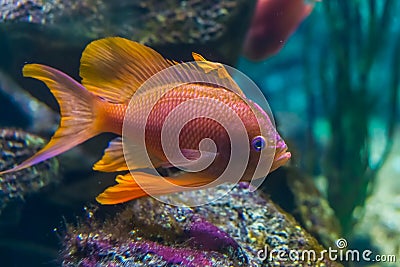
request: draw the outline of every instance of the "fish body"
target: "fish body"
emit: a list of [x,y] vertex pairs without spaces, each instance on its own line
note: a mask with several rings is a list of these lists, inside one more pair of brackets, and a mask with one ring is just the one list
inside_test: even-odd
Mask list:
[[[167,92],[157,103],[153,108],[147,119],[146,132],[146,140],[147,148],[156,161],[161,162],[169,162],[162,148],[161,139],[161,131],[168,116],[171,121],[178,123],[185,120],[185,114],[178,112],[170,117],[172,112],[180,105],[194,99],[200,99],[205,102],[209,113],[215,117],[217,113],[222,112],[225,120],[230,122],[232,128],[238,128],[241,126],[235,124],[235,116],[238,115],[247,130],[249,147],[253,138],[261,135],[260,127],[256,115],[250,105],[237,94],[229,90],[214,85],[193,83],[181,85]],[[182,150],[185,157],[193,159],[197,156],[192,154],[197,151],[201,141],[207,137],[215,142],[217,151],[215,161],[209,168],[204,171],[208,176],[218,177],[227,166],[230,157],[231,149],[231,145],[227,130],[216,120],[204,117],[199,117],[191,120],[186,123],[179,132],[179,148]],[[173,123],[172,127],[164,127],[167,143],[173,142],[173,138],[176,134],[175,130],[178,126]],[[249,154],[249,166],[256,166],[259,159],[257,150]],[[193,105],[190,112],[193,114],[205,114],[204,106]],[[250,179],[252,167],[249,167],[241,179],[245,180]],[[272,124],[266,116],[262,123],[261,127],[268,128]],[[220,109],[220,104],[230,108],[233,112],[225,112]],[[137,121],[142,121],[145,119],[131,116],[133,125]],[[141,106],[135,107],[135,114],[140,113]],[[139,98],[151,99],[151,96],[145,94]],[[219,103],[215,105],[210,105],[207,103]]]
[[[93,166],[94,170],[109,172],[126,172],[117,176],[116,180],[118,184],[107,189],[95,199],[102,204],[114,204],[128,201],[149,194],[143,187],[149,188],[153,194],[160,195],[180,191],[211,183],[224,173],[231,159],[232,149],[230,136],[224,125],[212,118],[216,116],[228,123],[234,134],[242,122],[246,131],[246,145],[250,152],[247,164],[238,179],[246,181],[254,177],[258,162],[264,160],[260,151],[266,147],[272,148],[274,152],[271,171],[285,163],[290,157],[290,153],[265,112],[256,104],[245,98],[241,91],[231,90],[221,85],[205,82],[171,83],[166,82],[157,84],[147,91],[140,91],[141,86],[153,75],[178,63],[165,59],[155,51],[138,43],[121,38],[115,37],[95,41],[88,45],[82,55],[80,73],[82,80],[81,84],[62,72],[48,66],[36,64],[25,64],[23,71],[24,76],[35,78],[46,83],[58,101],[61,113],[60,126],[48,144],[35,155],[18,166],[5,172],[17,171],[57,155],[103,132],[111,132],[124,137],[133,145],[133,151],[125,148],[121,137],[111,141],[102,158]],[[211,163],[197,172],[186,171],[175,177],[165,177],[169,184],[161,184],[159,176],[153,175],[142,170],[153,166],[157,168],[181,167],[188,171],[201,156],[211,159]],[[205,73],[216,70],[219,76],[231,81],[225,70],[215,63],[209,63],[199,55],[193,53],[194,59],[201,62]],[[164,143],[171,144],[177,141],[184,160],[173,161],[165,152]],[[204,139],[212,139],[216,147],[209,147],[203,152],[198,149]],[[134,133],[143,126],[145,150],[140,149],[138,136]],[[183,112],[173,112],[188,103]],[[266,132],[270,134],[267,141],[261,135]],[[186,120],[191,113],[193,118]],[[240,118],[239,124],[234,117]]]
[[291,34],[295,31],[298,26],[312,11],[314,4],[312,3],[306,3],[306,0],[258,0],[256,6],[255,13],[245,40],[243,53],[248,58],[252,60],[261,60],[277,53],[283,46]]

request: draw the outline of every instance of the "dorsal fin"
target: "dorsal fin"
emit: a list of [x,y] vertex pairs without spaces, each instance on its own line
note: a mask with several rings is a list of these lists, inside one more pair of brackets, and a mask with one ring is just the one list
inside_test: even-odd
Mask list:
[[219,79],[220,78],[231,78],[229,74],[222,64],[214,62],[209,61],[205,59],[202,55],[198,54],[199,53],[192,52],[192,56],[193,58],[197,63],[205,72],[206,73],[208,73],[212,71],[217,71]]
[[166,59],[152,49],[136,42],[126,39],[118,37],[110,37],[94,41],[87,46],[84,51],[81,58],[80,75],[82,79],[82,84],[91,92],[111,102],[118,103],[125,103],[130,100],[135,91],[149,78],[158,72],[177,63]]
[[223,64],[206,60],[203,56],[197,53],[193,52],[192,51],[192,56],[193,58],[196,62],[199,67],[203,69],[203,71],[207,74],[211,72],[215,71],[219,78],[224,80],[224,84],[228,85],[227,86],[226,88],[231,90],[239,94],[240,96],[244,97],[245,95],[233,79]]

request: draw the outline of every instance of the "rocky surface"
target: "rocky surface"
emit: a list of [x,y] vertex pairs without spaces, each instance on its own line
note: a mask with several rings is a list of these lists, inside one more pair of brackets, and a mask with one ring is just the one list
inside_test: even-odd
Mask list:
[[[292,255],[293,259],[274,257],[274,252],[282,251],[285,255],[292,251],[314,250],[317,256],[324,248],[296,222],[294,218],[285,212],[260,192],[249,193],[246,183],[240,183],[229,194],[210,204],[193,208],[168,206],[149,197],[142,198],[123,206],[121,211],[104,222],[99,214],[101,209],[88,212],[88,219],[77,226],[69,225],[64,238],[63,259],[63,266],[342,266],[325,258],[315,262],[311,257],[304,259]],[[174,194],[165,197],[184,202],[188,198],[196,199],[205,198],[211,193],[207,190]],[[226,190],[222,187],[215,190]]]
[[325,247],[335,247],[336,241],[342,237],[339,223],[332,209],[324,196],[315,185],[315,181],[309,176],[301,172],[298,168],[292,167],[284,167],[270,174],[263,184],[261,188],[272,200],[283,208],[287,212],[293,215],[297,221]]
[[[2,39],[8,42],[14,57],[20,58],[19,52],[23,52],[26,61],[30,49],[40,51],[40,44],[46,47],[47,55],[51,58],[49,54],[74,49],[82,49],[90,40],[111,36],[119,36],[131,39],[159,49],[168,56],[178,60],[191,59],[191,52],[207,53],[209,59],[220,61],[233,64],[241,51],[242,43],[254,9],[255,1],[237,0],[208,0],[204,1],[196,0],[176,0],[168,1],[146,0],[127,0],[117,1],[89,0],[79,1],[57,0],[46,1],[42,0],[31,0],[9,1],[0,1],[0,33],[3,29]],[[20,43],[31,46],[26,49],[21,49]]]
[[[0,213],[10,201],[19,201],[24,200],[24,195],[31,193],[36,192],[51,183],[57,182],[59,177],[58,172],[58,162],[56,158],[53,158],[29,168],[17,172],[4,174],[0,175]],[[31,156],[37,151],[44,146],[45,140],[39,137],[20,130],[4,128],[0,128],[0,170],[6,170],[11,168]]]

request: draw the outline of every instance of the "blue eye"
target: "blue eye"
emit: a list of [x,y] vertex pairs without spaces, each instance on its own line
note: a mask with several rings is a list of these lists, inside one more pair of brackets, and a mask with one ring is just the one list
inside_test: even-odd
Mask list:
[[252,146],[256,151],[260,151],[265,148],[266,144],[265,138],[262,136],[257,136],[253,138],[252,142]]

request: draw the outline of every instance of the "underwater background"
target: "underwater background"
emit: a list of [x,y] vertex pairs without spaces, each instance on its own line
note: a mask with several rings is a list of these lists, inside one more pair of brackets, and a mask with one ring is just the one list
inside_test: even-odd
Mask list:
[[[181,208],[164,205],[151,198],[142,198],[123,205],[101,206],[94,201],[97,194],[113,183],[115,174],[92,172],[92,164],[100,158],[113,134],[103,134],[60,156],[19,172],[0,175],[0,266],[400,266],[400,95],[400,3],[395,0],[310,1],[296,0],[193,0],[181,1],[127,0],[115,1],[95,0],[73,1],[64,0],[0,1],[0,170],[8,169],[32,155],[46,143],[57,127],[59,116],[57,103],[47,88],[40,82],[22,77],[21,70],[25,63],[40,63],[60,69],[79,81],[79,60],[84,47],[93,40],[108,36],[120,36],[149,45],[168,58],[180,61],[190,60],[192,50],[211,60],[221,62],[235,67],[250,77],[264,93],[274,114],[278,130],[293,154],[290,163],[269,175],[261,188],[253,193],[247,191],[247,184],[240,183],[227,197],[205,206]],[[263,259],[258,252],[266,248],[287,251],[313,250],[318,253],[329,248],[339,250],[347,256],[346,251],[371,251],[371,261],[342,259],[324,256],[317,261],[281,261],[276,258]],[[208,191],[194,191],[163,197],[206,199]],[[254,29],[261,29],[253,39],[251,34]]]

